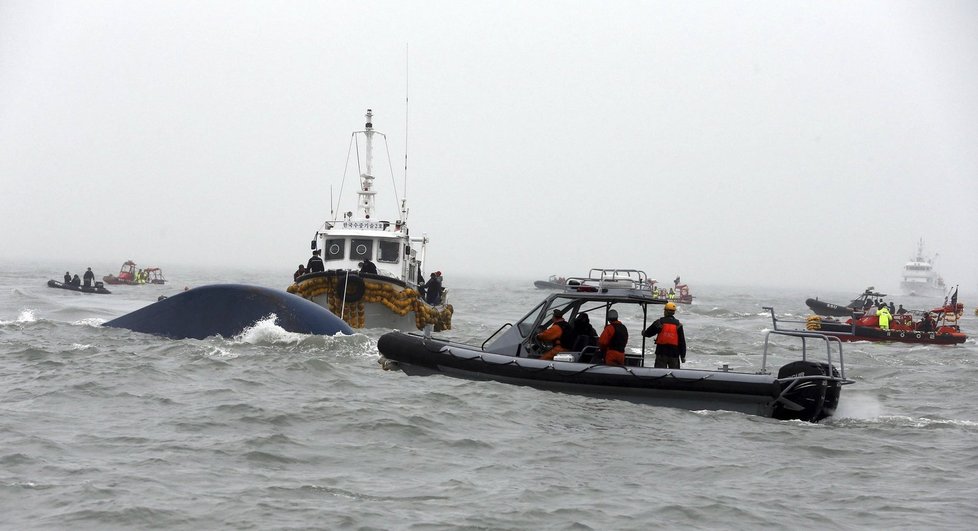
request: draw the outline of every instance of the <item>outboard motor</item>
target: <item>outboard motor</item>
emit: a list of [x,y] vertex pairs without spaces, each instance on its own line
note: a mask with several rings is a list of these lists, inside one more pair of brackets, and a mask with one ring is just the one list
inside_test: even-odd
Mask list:
[[[773,417],[780,420],[791,420],[795,419],[816,422],[833,414],[838,405],[841,389],[838,370],[833,366],[830,371],[828,364],[816,362],[799,360],[785,365],[779,370],[778,379],[796,378],[782,383],[782,392],[774,404]],[[818,378],[831,375],[836,380]],[[811,379],[804,377],[817,377]]]

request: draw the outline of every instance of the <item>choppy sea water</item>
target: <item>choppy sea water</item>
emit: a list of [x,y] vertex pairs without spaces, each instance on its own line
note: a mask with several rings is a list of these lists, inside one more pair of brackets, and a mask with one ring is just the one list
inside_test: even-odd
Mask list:
[[[439,376],[413,377],[379,368],[376,341],[382,330],[341,337],[298,336],[263,321],[237,338],[173,341],[99,325],[188,286],[228,281],[285,288],[291,272],[168,271],[168,286],[112,287],[113,295],[87,295],[46,288],[45,281],[64,272],[25,265],[0,272],[0,526],[10,529],[214,528],[259,529],[616,529],[691,528],[972,529],[978,513],[978,347],[973,339],[958,347],[859,343],[845,345],[847,375],[857,382],[844,389],[839,414],[818,424],[775,420],[729,412],[668,409]],[[808,295],[844,303],[853,293],[765,290],[692,285],[696,303],[679,309],[690,346],[687,367],[757,367],[763,332],[771,323],[762,306],[774,306],[780,315],[804,318]],[[445,278],[456,313],[449,338],[479,344],[503,323],[515,321],[546,295],[526,280],[451,279]],[[961,328],[978,335],[973,300],[963,300],[969,308]],[[936,302],[898,299],[910,308]]]

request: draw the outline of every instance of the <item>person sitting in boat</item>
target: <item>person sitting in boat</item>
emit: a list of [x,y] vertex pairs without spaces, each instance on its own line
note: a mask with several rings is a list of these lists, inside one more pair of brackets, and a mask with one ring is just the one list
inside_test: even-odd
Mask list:
[[94,282],[95,276],[90,267],[89,266],[83,276],[84,287],[88,288],[91,287]]
[[66,271],[64,277],[64,284],[66,285],[70,285],[72,276],[71,278],[70,272]]
[[570,346],[575,350],[589,346],[597,345],[597,341],[598,335],[594,328],[590,323],[588,314],[584,312],[580,312],[574,319],[572,326],[575,338],[575,344]]
[[889,330],[889,324],[892,317],[888,307],[880,301],[876,314],[878,318],[879,323],[879,327],[883,330]]
[[904,308],[902,304],[900,304],[898,309],[897,309],[895,313],[898,315],[903,315],[909,312]]
[[377,274],[378,272],[376,265],[368,258],[364,258],[364,260],[359,263],[359,272],[362,273]]
[[78,287],[81,285],[81,280],[80,278],[76,273],[71,280],[70,284],[73,286]]
[[541,355],[540,359],[545,360],[553,360],[555,355],[567,351],[574,342],[573,331],[570,325],[563,317],[563,311],[559,309],[553,309],[553,316],[550,327],[536,336],[539,341],[548,342],[552,343],[553,347]]
[[324,263],[320,255],[321,251],[318,249],[313,251],[312,250],[312,255],[308,260],[306,268],[308,273],[321,272],[325,271]]
[[306,274],[306,269],[304,264],[299,264],[298,268],[294,273],[294,281],[298,281],[298,278],[305,274]]
[[932,332],[935,328],[931,313],[926,312],[918,325],[917,330],[924,332]]
[[645,337],[657,336],[655,341],[656,345],[654,368],[662,368],[679,369],[681,362],[685,363],[686,351],[686,343],[683,326],[674,316],[677,308],[673,302],[669,302],[664,305],[663,317],[653,322],[642,334]]
[[598,340],[598,345],[604,355],[605,364],[624,366],[625,358],[624,351],[627,344],[628,336],[627,328],[618,319],[618,312],[614,309],[610,309],[607,314],[607,318],[608,322]]
[[431,305],[436,305],[440,302],[442,285],[440,277],[435,273],[431,273],[429,280],[424,285],[424,301]]

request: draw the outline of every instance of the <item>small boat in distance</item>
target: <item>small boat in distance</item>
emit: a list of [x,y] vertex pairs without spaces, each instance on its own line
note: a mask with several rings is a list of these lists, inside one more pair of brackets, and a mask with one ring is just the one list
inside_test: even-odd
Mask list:
[[[716,369],[655,368],[647,358],[654,348],[654,340],[645,338],[641,332],[662,314],[649,315],[649,310],[668,303],[652,296],[649,280],[643,271],[626,269],[592,269],[588,277],[570,277],[564,290],[551,294],[514,324],[505,323],[480,345],[470,345],[433,338],[430,334],[391,332],[380,337],[377,347],[382,356],[379,361],[385,369],[399,369],[408,375],[441,375],[474,380],[489,380],[547,390],[667,407],[735,411],[786,420],[795,419],[816,422],[833,414],[839,402],[842,385],[854,383],[845,376],[841,340],[806,331],[766,331],[757,372],[735,371],[726,364]],[[550,346],[542,343],[537,334],[561,313],[573,330],[583,315],[596,325],[616,318],[631,331],[626,341],[624,366],[600,363],[600,352],[587,332],[566,338],[572,346],[547,361],[540,356]],[[802,357],[780,367],[774,376],[768,366],[768,352],[777,349],[779,354]],[[796,349],[769,340],[774,336],[800,339]],[[821,352],[822,360],[814,361],[816,352]],[[816,349],[811,339],[822,340]],[[563,334],[559,339],[562,346],[565,342]]]
[[681,283],[681,279],[678,275],[674,280],[674,288],[656,287],[657,280],[650,280],[653,296],[665,302],[670,302],[685,304],[692,304],[693,298],[687,284]]
[[926,257],[923,251],[923,242],[922,237],[918,243],[916,255],[904,265],[900,287],[903,293],[908,296],[941,297],[946,294],[946,286],[944,280],[934,269],[934,265],[937,255]]
[[[391,217],[377,217],[375,211],[374,167],[373,162],[375,136],[386,142],[386,135],[373,129],[372,111],[367,109],[365,130],[353,132],[350,151],[355,147],[359,177],[356,213],[348,211],[337,218],[338,205],[330,204],[330,217],[317,231],[311,243],[313,254],[321,260],[323,270],[308,272],[295,278],[287,291],[320,305],[340,317],[354,328],[422,329],[430,325],[437,331],[450,329],[453,307],[447,303],[447,290],[440,288],[438,293],[421,293],[421,284],[425,282],[422,270],[425,261],[428,239],[427,235],[412,236],[408,228],[406,198],[397,199],[394,188],[395,202],[401,209]],[[393,169],[387,150],[391,176]],[[339,200],[343,200],[341,183]]]
[[[920,319],[914,320],[913,311],[893,316],[886,329],[880,327],[878,316],[873,313],[856,313],[849,319],[843,322],[832,317],[809,316],[805,321],[780,319],[776,318],[772,309],[771,316],[775,330],[796,330],[803,329],[837,338],[841,341],[901,342],[906,343],[948,345],[964,343],[967,339],[967,335],[963,333],[957,323],[964,311],[964,304],[954,303],[924,313]],[[784,323],[790,323],[795,328],[784,328]]]
[[874,287],[870,286],[861,294],[846,305],[841,305],[822,301],[817,298],[810,298],[805,301],[807,306],[816,314],[822,316],[828,316],[843,317],[850,316],[856,311],[861,312],[878,305],[887,295],[883,293],[876,292]]
[[52,279],[47,282],[47,287],[62,289],[84,293],[105,294],[111,294],[111,291],[105,289],[102,282],[95,282],[93,286],[86,286],[82,284],[76,284],[60,282]]
[[121,265],[119,276],[111,275],[107,275],[103,277],[103,281],[108,284],[117,285],[122,285],[165,284],[166,280],[163,276],[161,269],[154,267],[142,269],[138,269],[135,263],[131,260],[128,260]]
[[564,277],[559,277],[555,275],[550,275],[547,281],[540,280],[534,281],[534,286],[539,289],[563,289],[567,283],[567,279]]

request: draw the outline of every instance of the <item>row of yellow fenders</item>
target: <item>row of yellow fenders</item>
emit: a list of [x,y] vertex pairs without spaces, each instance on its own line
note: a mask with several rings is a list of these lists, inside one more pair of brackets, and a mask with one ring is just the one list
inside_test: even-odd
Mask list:
[[316,277],[288,286],[287,291],[309,300],[324,294],[329,294],[328,303],[330,311],[336,315],[342,314],[342,319],[355,328],[365,327],[364,306],[365,302],[382,304],[401,317],[414,310],[416,327],[420,330],[428,324],[434,325],[434,331],[450,330],[453,307],[449,304],[440,310],[427,304],[419,298],[419,293],[411,288],[400,288],[391,284],[369,280],[364,280],[365,294],[359,301],[342,303],[343,293],[336,293],[340,277]]

